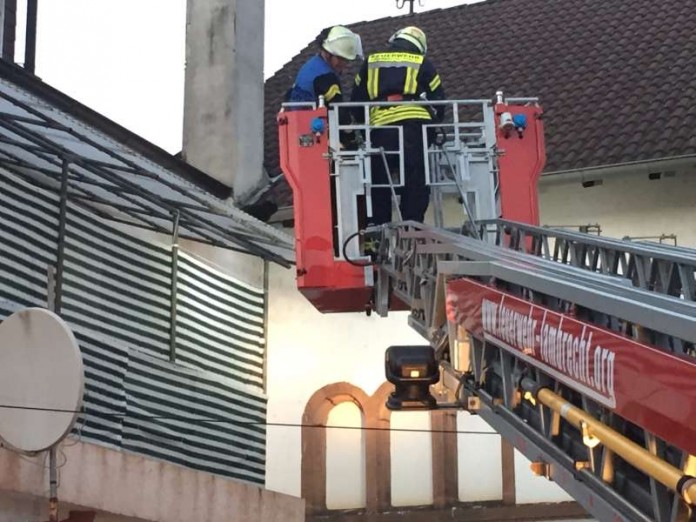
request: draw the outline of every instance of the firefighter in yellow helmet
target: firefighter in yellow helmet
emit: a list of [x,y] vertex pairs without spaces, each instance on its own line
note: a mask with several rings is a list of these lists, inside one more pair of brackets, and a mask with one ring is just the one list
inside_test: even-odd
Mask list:
[[321,32],[316,41],[320,50],[302,66],[291,89],[286,94],[286,102],[316,102],[319,96],[323,96],[326,103],[343,101],[340,80],[340,76],[350,62],[362,56],[362,48],[360,36],[344,26],[334,26],[326,29]]
[[[420,105],[398,103],[404,101],[443,100],[445,95],[440,77],[433,64],[427,57],[427,37],[419,27],[409,26],[396,31],[388,41],[388,50],[371,54],[366,58],[356,78],[351,100],[364,102],[377,101],[392,102],[396,105],[371,108],[369,113],[371,126],[399,125],[403,130],[404,160],[404,186],[401,192],[400,208],[403,219],[422,222],[429,203],[430,191],[425,182],[425,167],[423,151],[422,125],[443,120],[444,106],[434,106],[433,109]],[[391,192],[389,188],[372,188],[373,224],[381,224],[391,221],[392,211]],[[372,130],[370,138],[374,147],[384,147],[385,151],[397,151],[399,146],[398,129],[378,129]],[[372,184],[388,184],[387,174],[381,157],[372,157]],[[387,154],[389,169],[393,171],[399,168],[399,155]],[[360,120],[361,116],[356,110],[353,117]]]

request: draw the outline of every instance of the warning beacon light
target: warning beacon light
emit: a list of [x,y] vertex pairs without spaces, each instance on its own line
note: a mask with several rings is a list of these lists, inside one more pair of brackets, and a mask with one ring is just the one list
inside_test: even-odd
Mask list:
[[439,381],[439,367],[435,357],[435,350],[430,345],[418,345],[416,346],[390,346],[385,353],[385,372],[388,381],[395,385],[395,391],[391,393],[387,401],[387,408],[391,410],[412,409],[436,409],[436,400],[430,392],[430,386]]
[[500,120],[499,127],[501,131],[507,135],[516,127],[513,121],[513,115],[509,112],[503,112],[500,116]]

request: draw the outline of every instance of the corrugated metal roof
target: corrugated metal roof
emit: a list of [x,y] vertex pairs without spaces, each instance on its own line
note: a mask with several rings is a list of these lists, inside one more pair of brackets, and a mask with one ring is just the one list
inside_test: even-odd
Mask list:
[[4,168],[0,174],[21,176],[54,190],[60,190],[62,180],[67,179],[67,198],[105,218],[171,235],[176,222],[180,237],[252,254],[288,266],[294,255],[292,237],[244,213],[226,200],[230,193],[229,188],[168,153],[57,91],[21,69],[6,62],[0,62],[0,166]]

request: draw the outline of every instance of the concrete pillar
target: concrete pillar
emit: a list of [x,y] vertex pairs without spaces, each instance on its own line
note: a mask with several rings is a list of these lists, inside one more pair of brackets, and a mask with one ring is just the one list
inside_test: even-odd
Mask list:
[[263,149],[263,112],[264,108],[263,75],[264,0],[188,0],[187,8],[186,63],[183,137],[183,151],[186,161],[232,188],[235,201],[242,205],[266,180],[262,167]]

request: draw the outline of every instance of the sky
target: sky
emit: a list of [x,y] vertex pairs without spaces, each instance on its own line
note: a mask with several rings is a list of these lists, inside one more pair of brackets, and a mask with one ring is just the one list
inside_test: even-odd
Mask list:
[[[36,73],[42,80],[170,152],[175,153],[181,149],[183,109],[186,0],[43,0],[39,3],[39,16],[37,32]],[[290,60],[326,26],[407,14],[408,5],[401,10],[397,9],[395,0],[265,0],[265,41],[264,76],[268,77]],[[469,3],[474,0],[419,0],[414,8],[419,12]],[[20,0],[16,62],[24,62],[24,1]]]

